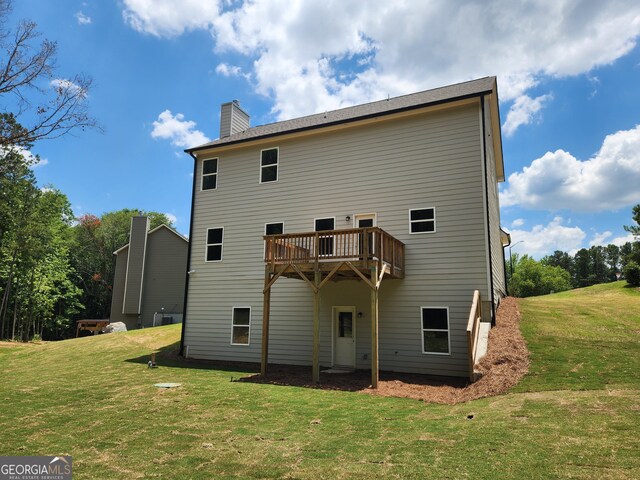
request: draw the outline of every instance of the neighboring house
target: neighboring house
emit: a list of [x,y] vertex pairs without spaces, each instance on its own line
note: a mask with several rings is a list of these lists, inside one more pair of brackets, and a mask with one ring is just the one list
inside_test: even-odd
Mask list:
[[130,242],[114,252],[116,263],[112,296],[110,322],[124,322],[128,329],[141,328],[181,322],[184,302],[188,245],[187,239],[169,227],[161,225],[150,231],[148,217],[137,216],[132,218],[130,236]]
[[378,370],[468,377],[473,364],[466,332],[476,289],[481,293],[484,322],[491,322],[498,304],[506,293],[497,186],[504,178],[496,78],[491,77],[249,129],[249,118],[236,101],[222,105],[220,139],[186,151],[195,158],[188,290],[181,348],[184,356],[229,361],[261,362],[264,375],[268,363],[313,365],[313,379],[319,380],[319,367],[371,369],[373,386],[377,384]]

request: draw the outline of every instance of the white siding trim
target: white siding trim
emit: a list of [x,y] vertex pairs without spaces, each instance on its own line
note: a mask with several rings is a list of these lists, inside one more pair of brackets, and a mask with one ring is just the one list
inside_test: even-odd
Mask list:
[[488,300],[493,302],[493,298],[491,272],[490,243],[491,240],[489,236],[487,194],[488,196],[486,180],[486,161],[484,149],[484,143],[485,139],[484,134],[485,131],[483,127],[485,120],[483,117],[483,111],[482,104],[479,110],[479,118],[480,122],[479,126],[480,136],[480,141],[479,146],[481,158],[480,169],[480,174],[482,181],[482,195],[483,217],[483,233],[485,242],[486,275],[487,279],[486,290],[488,294]]
[[[421,353],[424,355],[430,355],[451,356],[451,330],[450,323],[449,306],[436,306],[433,305],[429,306],[420,306],[420,332],[422,347]],[[448,349],[448,353],[438,352],[426,352],[424,342],[424,331],[444,331],[440,329],[423,329],[423,309],[446,309],[447,315],[447,329]]]

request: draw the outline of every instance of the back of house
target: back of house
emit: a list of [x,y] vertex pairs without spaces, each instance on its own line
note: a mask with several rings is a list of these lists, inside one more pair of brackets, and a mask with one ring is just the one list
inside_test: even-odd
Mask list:
[[497,184],[504,180],[496,79],[491,77],[250,129],[248,116],[236,101],[223,105],[220,139],[187,151],[194,157],[194,182],[188,289],[181,351],[190,357],[230,361],[259,362],[267,357],[270,363],[311,365],[316,357],[322,367],[370,369],[373,355],[381,370],[457,376],[469,375],[466,329],[475,290],[481,293],[484,321],[490,321],[505,289]]

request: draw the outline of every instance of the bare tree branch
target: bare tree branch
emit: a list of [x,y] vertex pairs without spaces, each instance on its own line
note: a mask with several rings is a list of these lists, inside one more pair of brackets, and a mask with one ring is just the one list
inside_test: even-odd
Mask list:
[[[92,79],[83,75],[76,75],[71,78],[54,78],[55,58],[57,51],[56,43],[45,39],[40,42],[40,34],[35,23],[30,21],[23,21],[19,23],[14,34],[7,27],[7,19],[11,9],[11,0],[0,0],[0,107],[6,111],[0,111],[0,148],[12,145],[28,146],[38,140],[56,138],[75,130],[89,128],[101,130],[96,120],[90,116],[87,103]],[[13,111],[6,110],[11,98],[14,103]],[[23,116],[29,119],[23,121]]]

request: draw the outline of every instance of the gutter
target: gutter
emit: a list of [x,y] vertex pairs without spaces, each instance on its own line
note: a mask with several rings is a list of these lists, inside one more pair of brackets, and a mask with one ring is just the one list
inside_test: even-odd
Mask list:
[[187,312],[188,294],[191,266],[191,254],[193,238],[194,208],[196,185],[197,156],[192,153],[187,151],[194,160],[193,175],[192,194],[191,201],[190,220],[189,237],[187,257],[187,266],[185,274],[186,276],[185,284],[184,301],[182,325],[180,345],[179,355],[184,357],[184,345],[187,317]]
[[480,96],[482,119],[482,129],[484,165],[485,183],[485,197],[487,221],[487,234],[489,258],[489,266],[490,288],[489,290],[491,306],[491,321],[492,327],[495,326],[496,319],[495,316],[494,288],[494,284],[492,258],[492,249],[490,217],[488,186],[487,148],[486,143],[486,121],[485,112],[484,95]]

